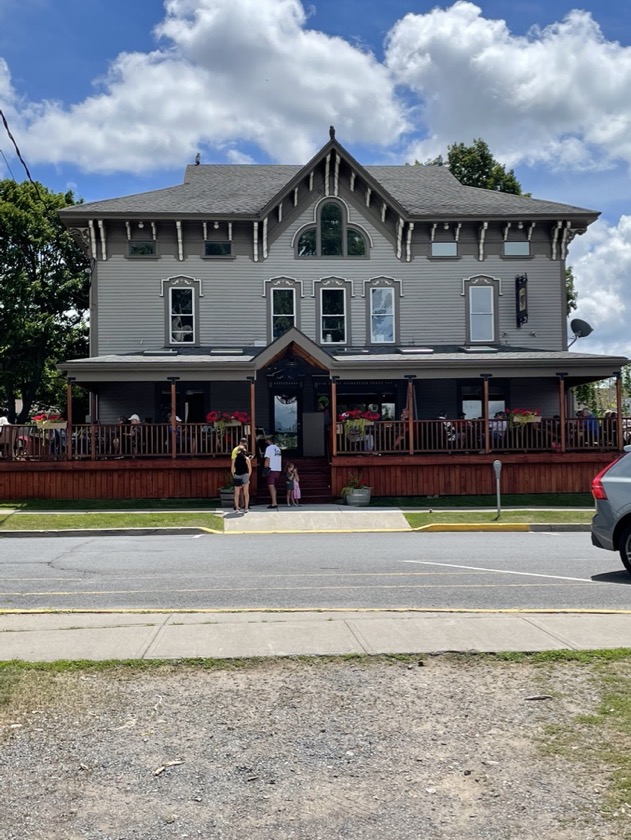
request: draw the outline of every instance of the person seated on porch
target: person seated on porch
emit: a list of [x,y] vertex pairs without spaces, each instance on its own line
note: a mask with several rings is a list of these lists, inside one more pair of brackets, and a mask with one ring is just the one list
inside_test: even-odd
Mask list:
[[130,425],[128,431],[126,432],[128,443],[127,447],[130,455],[137,456],[142,450],[142,426],[140,418],[138,414],[132,414],[129,418]]
[[8,414],[5,410],[0,413],[0,457],[8,457],[10,448],[10,438],[11,434],[10,429],[10,424],[8,420]]
[[603,442],[607,445],[613,447],[617,446],[618,429],[617,412],[614,410],[609,409],[604,412],[603,419]]
[[491,439],[492,443],[503,443],[507,429],[507,422],[505,413],[503,411],[499,411],[494,414],[494,418],[489,421],[489,427],[491,434]]
[[[180,425],[182,421],[176,413],[175,418],[175,441],[176,451],[180,451],[182,447],[181,446],[182,430]],[[171,429],[169,428],[167,436],[167,443],[166,447],[167,451],[170,451],[171,445]],[[167,423],[171,426],[173,414],[172,412],[168,412],[167,417]]]
[[[66,450],[66,428],[56,428],[49,431],[49,454],[54,459],[60,459],[64,454]],[[67,420],[65,414],[60,414],[60,421],[63,422]]]
[[438,415],[438,419],[442,422],[439,428],[439,444],[440,448],[445,448],[452,449],[457,437],[456,430],[454,424],[449,421],[445,412]]
[[460,412],[454,424],[456,435],[456,441],[458,449],[465,452],[472,450],[479,450],[480,446],[477,440],[477,436],[473,422],[466,417],[466,413]]
[[[403,425],[399,427],[399,432],[393,443],[393,448],[398,449],[407,447],[407,426]],[[410,415],[408,407],[402,409],[400,418],[400,422],[406,424],[409,420]]]
[[578,429],[579,441],[584,445],[588,446],[598,443],[600,432],[599,422],[589,408],[586,407],[580,410],[580,417]]

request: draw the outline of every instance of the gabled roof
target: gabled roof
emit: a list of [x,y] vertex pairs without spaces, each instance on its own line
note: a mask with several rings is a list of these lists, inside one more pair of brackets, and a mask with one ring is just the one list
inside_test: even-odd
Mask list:
[[306,165],[212,164],[190,165],[186,167],[183,185],[118,198],[87,203],[64,209],[59,215],[66,220],[110,217],[153,218],[261,218],[330,153],[334,150],[346,164],[409,219],[441,219],[515,217],[523,219],[580,217],[586,225],[597,218],[599,212],[572,205],[464,186],[444,166],[420,165],[362,166],[335,140],[330,140]]

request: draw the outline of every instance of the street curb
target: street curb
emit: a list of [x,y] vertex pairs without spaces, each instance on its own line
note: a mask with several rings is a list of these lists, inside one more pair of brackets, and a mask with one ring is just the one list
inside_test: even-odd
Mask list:
[[487,532],[589,532],[591,527],[588,523],[571,524],[567,523],[550,524],[532,523],[474,523],[442,524],[436,523],[413,528],[391,529],[373,529],[369,528],[343,530],[339,529],[327,530],[258,530],[229,532],[215,530],[201,526],[197,527],[166,528],[80,529],[70,529],[23,531],[0,531],[0,538],[76,537],[135,536],[182,536],[210,534],[224,536],[241,536],[283,534],[308,534],[393,533]]
[[99,529],[56,529],[28,531],[0,531],[0,538],[26,538],[49,537],[86,537],[109,536],[147,536],[158,535],[162,536],[171,535],[198,535],[203,532],[220,534],[224,532],[196,527],[164,528],[153,527],[155,528],[131,528],[115,529],[111,528]]

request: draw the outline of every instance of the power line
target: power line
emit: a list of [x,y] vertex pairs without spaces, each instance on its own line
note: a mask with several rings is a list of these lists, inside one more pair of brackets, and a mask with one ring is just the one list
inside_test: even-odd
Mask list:
[[15,182],[17,180],[16,179],[12,171],[8,161],[2,149],[0,147],[0,154],[1,154],[4,161],[7,169],[11,177]]
[[15,149],[16,154],[26,173],[28,179],[34,188],[37,195],[41,202],[46,206],[42,196],[41,195],[37,184],[33,179],[26,163],[21,153],[16,141],[11,132],[6,118],[4,112],[0,108],[0,117],[4,125],[7,134]]

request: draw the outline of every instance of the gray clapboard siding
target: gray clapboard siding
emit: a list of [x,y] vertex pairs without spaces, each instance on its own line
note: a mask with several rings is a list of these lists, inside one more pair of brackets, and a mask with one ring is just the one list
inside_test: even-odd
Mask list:
[[[127,234],[122,222],[108,226],[108,260],[98,262],[97,354],[137,351],[163,346],[166,302],[161,295],[162,280],[182,274],[201,281],[199,340],[200,344],[242,345],[269,340],[268,308],[265,292],[272,278],[286,276],[302,283],[299,329],[317,341],[315,284],[324,277],[334,276],[353,281],[350,322],[352,345],[359,346],[367,342],[367,316],[366,281],[382,276],[396,279],[403,296],[399,300],[399,340],[405,344],[459,344],[466,339],[466,300],[462,293],[462,278],[482,274],[502,278],[503,293],[499,300],[500,338],[512,345],[552,350],[563,349],[560,325],[564,322],[563,262],[551,260],[546,252],[525,260],[500,258],[502,238],[499,224],[493,228],[486,259],[478,261],[477,225],[462,225],[459,260],[428,259],[420,256],[409,262],[396,259],[394,244],[369,217],[363,210],[356,194],[349,197],[351,223],[360,224],[372,239],[371,259],[295,259],[292,241],[300,227],[313,222],[315,201],[321,197],[315,192],[299,205],[300,214],[287,206],[288,221],[275,227],[279,238],[269,241],[269,258],[252,261],[252,223],[233,225],[234,260],[202,259],[203,236],[200,222],[183,223],[185,260],[178,261],[174,224],[160,223],[158,230],[159,259],[127,259]],[[515,327],[514,277],[526,271],[529,278],[529,323],[520,330]],[[537,248],[550,250],[543,231],[536,230]],[[414,236],[428,241],[428,226],[420,225]]]

